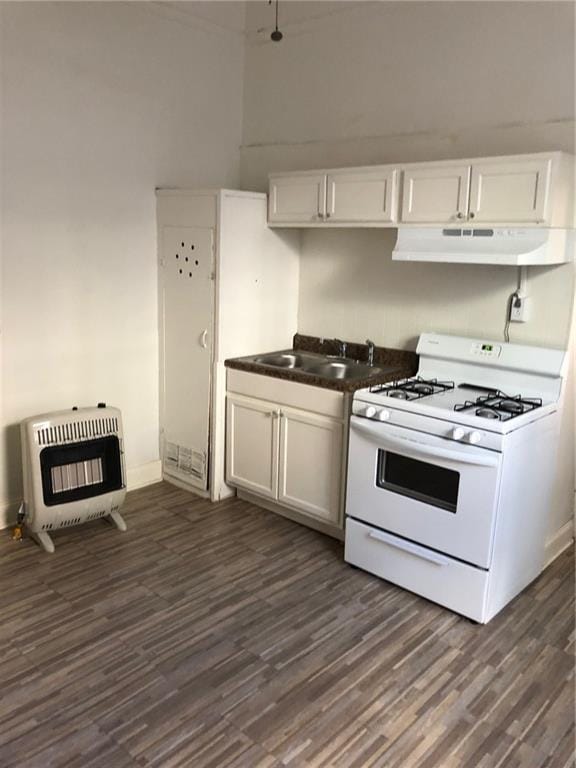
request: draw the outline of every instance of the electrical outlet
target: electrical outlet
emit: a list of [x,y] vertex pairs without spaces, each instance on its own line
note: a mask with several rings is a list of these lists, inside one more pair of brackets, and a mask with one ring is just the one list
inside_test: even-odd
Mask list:
[[529,300],[527,297],[515,294],[512,299],[510,309],[510,321],[522,323],[527,322],[529,318]]

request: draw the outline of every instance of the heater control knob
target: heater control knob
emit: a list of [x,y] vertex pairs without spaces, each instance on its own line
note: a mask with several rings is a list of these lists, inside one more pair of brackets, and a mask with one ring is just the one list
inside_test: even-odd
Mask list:
[[461,440],[464,437],[465,433],[464,429],[460,427],[455,427],[452,431],[451,435],[453,439],[457,440]]
[[368,418],[373,418],[376,414],[376,408],[373,406],[369,406],[364,409],[364,415]]
[[380,421],[386,421],[390,419],[390,412],[387,410],[379,410],[377,416]]
[[481,441],[482,437],[481,433],[477,431],[472,431],[468,436],[468,442],[471,444],[477,444]]

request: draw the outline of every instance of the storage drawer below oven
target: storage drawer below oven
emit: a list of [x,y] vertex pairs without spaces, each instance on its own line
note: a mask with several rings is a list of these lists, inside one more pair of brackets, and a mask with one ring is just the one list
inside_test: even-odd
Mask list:
[[485,605],[488,581],[488,572],[479,569],[354,520],[346,518],[345,559],[349,563],[479,622],[485,622]]

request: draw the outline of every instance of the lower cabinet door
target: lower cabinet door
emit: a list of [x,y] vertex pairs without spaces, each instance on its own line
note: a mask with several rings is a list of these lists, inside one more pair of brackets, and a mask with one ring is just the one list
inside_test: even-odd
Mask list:
[[343,426],[341,422],[330,418],[302,411],[282,408],[280,420],[280,443],[278,500],[314,517],[333,524],[338,524],[340,520],[343,436]]
[[278,486],[278,407],[272,403],[238,396],[228,395],[227,400],[226,469],[226,481],[232,485],[240,487],[267,498],[276,499]]

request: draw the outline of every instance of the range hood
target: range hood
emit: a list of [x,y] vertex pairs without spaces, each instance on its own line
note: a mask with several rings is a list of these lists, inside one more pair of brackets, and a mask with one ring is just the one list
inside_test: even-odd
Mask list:
[[399,227],[396,245],[392,254],[392,259],[411,261],[505,265],[540,265],[561,264],[572,260],[573,232],[564,229],[508,228],[457,228]]

